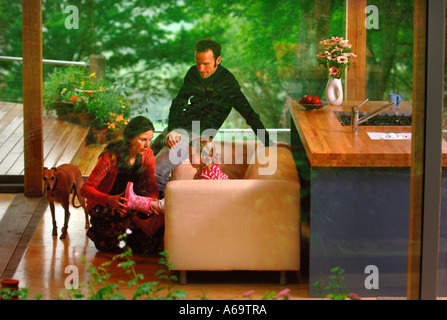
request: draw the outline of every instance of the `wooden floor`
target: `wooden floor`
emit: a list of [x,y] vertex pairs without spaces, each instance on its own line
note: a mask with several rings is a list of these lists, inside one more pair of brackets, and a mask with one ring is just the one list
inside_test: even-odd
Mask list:
[[[17,212],[34,212],[20,219],[26,226],[17,246],[4,269],[2,278],[14,278],[20,280],[20,287],[29,289],[29,299],[34,299],[35,295],[42,294],[42,299],[50,300],[57,299],[64,290],[66,278],[73,272],[66,271],[67,267],[78,271],[80,287],[86,289],[86,285],[90,275],[89,271],[89,265],[98,266],[104,262],[112,259],[113,254],[99,253],[85,233],[83,212],[79,209],[71,209],[71,216],[67,238],[63,240],[51,235],[52,226],[50,213],[45,201],[38,198],[29,199],[18,193],[13,202],[24,204],[28,201],[27,210],[23,207],[9,208],[0,224],[0,232],[4,237],[8,236],[4,229],[6,225],[12,226],[10,219],[17,216]],[[188,285],[175,284],[175,289],[187,291],[187,299],[197,299],[204,296],[210,299],[243,299],[242,294],[250,290],[254,290],[253,299],[260,299],[266,292],[279,291],[285,288],[289,288],[293,299],[308,299],[308,286],[306,282],[298,283],[295,273],[288,273],[289,283],[285,286],[279,285],[279,272],[244,272],[188,272]],[[160,255],[154,254],[145,256],[135,255],[137,272],[144,275],[144,282],[159,280],[155,273],[163,267],[158,264]],[[115,263],[110,266],[111,277],[110,282],[120,284],[120,291],[126,298],[131,299],[135,293],[135,288],[130,288],[120,282],[131,279]],[[63,224],[63,210],[59,205],[56,209],[58,226]],[[5,248],[0,243],[0,252],[6,252]],[[162,282],[161,286],[167,287],[167,282]],[[163,291],[158,294],[162,295],[167,291]]]

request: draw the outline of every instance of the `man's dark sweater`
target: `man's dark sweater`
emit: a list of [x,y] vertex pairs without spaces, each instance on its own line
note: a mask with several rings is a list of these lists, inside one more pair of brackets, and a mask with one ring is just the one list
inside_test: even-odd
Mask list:
[[213,129],[218,130],[222,125],[230,113],[233,107],[238,111],[257,135],[259,129],[263,129],[265,134],[258,137],[266,146],[271,144],[268,133],[265,128],[259,116],[252,108],[243,93],[236,79],[229,70],[219,65],[217,69],[209,78],[203,79],[200,75],[196,66],[191,67],[184,78],[184,82],[178,94],[172,102],[170,109],[168,120],[168,132],[180,128],[192,131],[192,121],[200,121],[200,134],[207,129]]

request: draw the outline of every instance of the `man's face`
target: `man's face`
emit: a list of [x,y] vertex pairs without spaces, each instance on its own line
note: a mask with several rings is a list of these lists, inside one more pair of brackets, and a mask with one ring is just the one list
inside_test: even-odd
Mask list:
[[196,52],[195,55],[196,65],[201,76],[204,79],[209,77],[216,71],[219,64],[220,64],[221,59],[220,55],[215,62],[214,55],[211,49],[206,50],[208,51],[202,52]]

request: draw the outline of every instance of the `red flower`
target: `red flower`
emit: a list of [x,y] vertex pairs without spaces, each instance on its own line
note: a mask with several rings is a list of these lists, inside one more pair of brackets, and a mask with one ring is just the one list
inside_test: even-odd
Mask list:
[[361,300],[361,299],[357,294],[353,293],[349,293],[347,296],[347,298],[350,298],[352,300]]
[[242,294],[243,297],[250,297],[254,292],[254,290],[250,290]]
[[87,94],[90,95],[91,95],[92,91],[88,91]]
[[72,96],[70,99],[70,101],[77,101],[78,99],[78,97],[76,96]]
[[291,289],[287,288],[277,293],[273,299],[275,299],[275,300],[281,297],[284,297],[284,299],[288,299],[290,295],[290,290]]

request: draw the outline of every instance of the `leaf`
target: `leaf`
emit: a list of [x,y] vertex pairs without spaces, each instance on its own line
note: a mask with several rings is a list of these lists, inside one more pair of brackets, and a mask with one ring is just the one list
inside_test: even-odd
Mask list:
[[167,272],[166,270],[162,269],[161,269],[155,272],[156,277],[157,276],[158,276]]
[[187,295],[187,292],[184,290],[176,290],[172,291],[172,296],[174,296],[176,300],[182,300],[186,299]]
[[124,269],[129,268],[135,265],[136,264],[135,261],[131,260],[127,261],[121,263],[121,267]]
[[169,279],[175,282],[179,281],[178,280],[178,277],[176,275],[172,275],[168,278],[171,278]]

